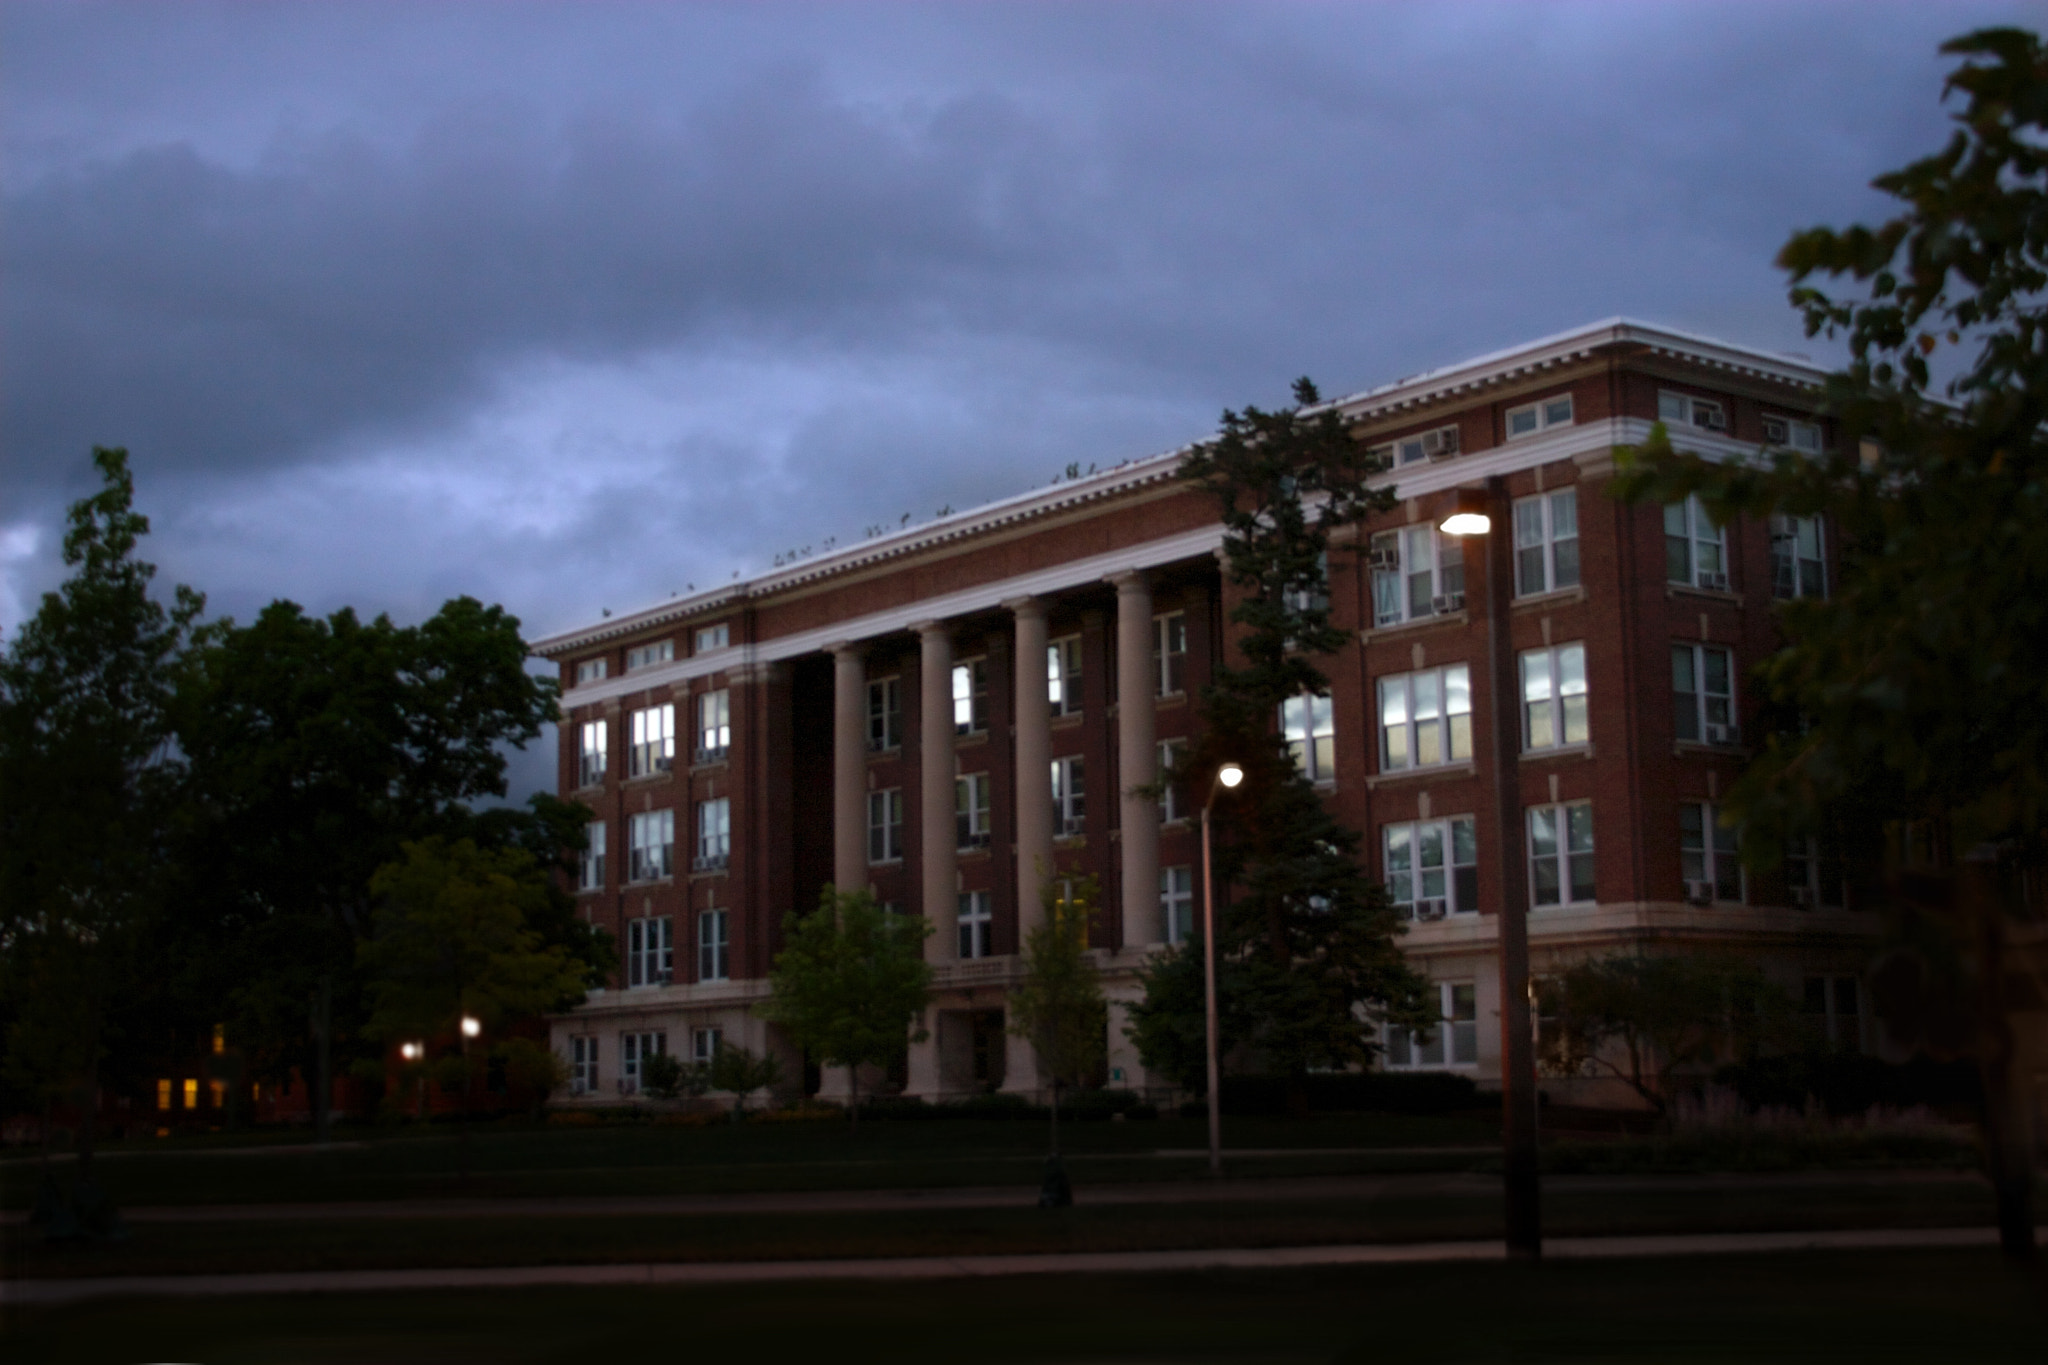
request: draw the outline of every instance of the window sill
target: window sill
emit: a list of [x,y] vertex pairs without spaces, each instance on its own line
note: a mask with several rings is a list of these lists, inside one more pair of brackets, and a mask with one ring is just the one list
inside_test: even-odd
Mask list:
[[1590,741],[1582,744],[1571,744],[1524,751],[1519,757],[1519,762],[1528,763],[1552,760],[1575,759],[1591,760],[1595,755],[1595,746]]
[[1530,905],[1530,914],[1546,914],[1556,912],[1581,911],[1597,909],[1599,904],[1596,900],[1567,902],[1556,904]]
[[729,874],[729,866],[701,871],[694,871],[688,875],[691,883],[706,879],[724,877]]
[[985,861],[991,857],[991,846],[986,844],[958,847],[955,851],[956,861]]
[[673,770],[664,770],[623,779],[620,784],[622,788],[629,788],[650,785],[664,781],[672,780],[674,775]]
[[867,865],[872,870],[900,869],[903,865],[905,859],[898,857],[879,861],[870,861]]
[[603,775],[596,782],[586,783],[572,789],[570,795],[578,795],[586,793],[601,794],[607,786],[607,780]]
[[1667,581],[1665,585],[1666,600],[1674,600],[1682,596],[1733,605],[1739,608],[1744,604],[1744,595],[1737,591],[1702,588],[1695,585]]
[[626,882],[621,885],[621,891],[627,891],[673,885],[674,878],[672,874],[653,878],[636,880]]
[[1375,789],[1382,785],[1412,780],[1438,778],[1462,779],[1476,776],[1476,763],[1470,759],[1457,762],[1397,770],[1393,772],[1376,774],[1367,778],[1367,789]]
[[1188,699],[1185,691],[1175,691],[1170,693],[1162,694],[1155,697],[1155,708],[1178,707],[1186,704]]
[[1470,609],[1462,609],[1456,612],[1364,629],[1358,633],[1361,643],[1374,643],[1412,633],[1421,633],[1436,629],[1462,628],[1471,625]]
[[1082,725],[1084,720],[1084,713],[1077,711],[1058,714],[1050,718],[1050,728],[1056,731],[1076,728]]
[[1674,757],[1693,755],[1733,757],[1743,757],[1749,752],[1740,744],[1712,744],[1701,741],[1678,740],[1673,743],[1672,752]]
[[1580,585],[1517,597],[1511,605],[1511,612],[1520,613],[1526,610],[1533,611],[1551,607],[1582,604],[1588,599],[1584,586]]
[[866,749],[866,757],[869,762],[875,762],[895,760],[900,758],[902,754],[902,748],[900,744],[879,749],[873,748]]
[[961,734],[956,730],[953,741],[955,750],[968,747],[987,745],[988,739],[988,732],[985,728]]

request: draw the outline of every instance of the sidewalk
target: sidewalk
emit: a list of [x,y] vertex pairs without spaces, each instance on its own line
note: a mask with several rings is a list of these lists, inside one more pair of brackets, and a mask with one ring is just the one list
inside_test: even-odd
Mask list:
[[[595,1265],[99,1278],[0,1281],[0,1305],[14,1308],[128,1296],[236,1296],[302,1293],[353,1293],[406,1290],[638,1285],[677,1286],[857,1279],[915,1280],[1053,1274],[1161,1273],[1504,1260],[1499,1240],[1386,1245],[911,1258],[864,1260]],[[1552,1239],[1545,1244],[1545,1256],[1561,1260],[1895,1249],[1990,1247],[1997,1244],[1993,1228],[1954,1229],[1789,1232]]]

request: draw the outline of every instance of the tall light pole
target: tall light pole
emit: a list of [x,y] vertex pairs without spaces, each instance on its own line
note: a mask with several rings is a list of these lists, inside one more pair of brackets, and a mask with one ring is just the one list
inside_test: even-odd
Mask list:
[[1214,801],[1222,791],[1236,788],[1244,779],[1244,769],[1234,762],[1226,762],[1217,771],[1201,813],[1203,877],[1203,930],[1205,985],[1205,1054],[1207,1085],[1209,1140],[1209,1170],[1212,1177],[1222,1174],[1220,1139],[1220,1091],[1218,1045],[1218,1020],[1213,893],[1213,862],[1211,854],[1210,814]]
[[1541,1255],[1540,1186],[1538,1164],[1538,1101],[1529,993],[1530,973],[1522,810],[1519,788],[1519,675],[1507,616],[1513,566],[1512,508],[1504,476],[1488,477],[1484,490],[1459,490],[1456,508],[1438,524],[1446,535],[1484,538],[1490,679],[1490,718],[1498,836],[1499,934],[1506,1250],[1511,1259],[1534,1259]]

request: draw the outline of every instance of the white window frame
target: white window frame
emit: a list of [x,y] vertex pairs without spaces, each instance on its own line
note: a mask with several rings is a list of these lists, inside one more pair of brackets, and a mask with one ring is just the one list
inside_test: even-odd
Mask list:
[[1685,802],[1680,804],[1679,835],[1681,877],[1689,901],[1700,899],[1693,893],[1700,883],[1712,889],[1706,898],[1707,904],[1747,904],[1746,872],[1741,863],[1738,831],[1718,826],[1719,807],[1713,802]]
[[630,673],[674,661],[674,642],[672,638],[656,642],[627,649],[625,657],[625,672]]
[[673,874],[674,809],[663,809],[632,814],[629,818],[629,881],[637,883],[665,879]]
[[1171,738],[1157,741],[1157,771],[1161,787],[1161,795],[1158,804],[1160,824],[1167,824],[1185,819],[1188,815],[1181,808],[1181,792],[1178,783],[1169,776],[1186,752],[1188,741],[1183,738]]
[[1785,854],[1785,878],[1790,899],[1797,908],[1843,909],[1847,900],[1846,872],[1839,848],[1812,835],[1788,839]]
[[951,689],[955,735],[964,736],[986,732],[988,724],[988,670],[985,656],[955,662],[951,671]]
[[702,692],[696,699],[697,722],[693,758],[696,763],[720,762],[728,756],[731,740],[730,691],[724,687]]
[[1191,939],[1195,923],[1193,865],[1174,865],[1160,867],[1160,905],[1164,941],[1169,944],[1178,944]]
[[1581,584],[1576,488],[1570,487],[1514,501],[1512,511],[1516,553],[1515,566],[1516,596],[1530,596],[1571,588]]
[[1187,650],[1186,615],[1183,610],[1155,615],[1153,619],[1153,651],[1155,696],[1162,698],[1182,694],[1185,689],[1185,673]]
[[899,862],[903,857],[903,832],[904,808],[902,788],[888,788],[870,791],[867,795],[868,825],[868,862],[872,867]]
[[955,807],[956,849],[962,851],[987,848],[992,844],[992,785],[990,773],[984,771],[959,775],[955,782]]
[[1051,760],[1054,831],[1056,837],[1079,836],[1085,832],[1086,804],[1086,776],[1084,758],[1080,755],[1070,755]]
[[620,1036],[621,1073],[619,1087],[622,1094],[636,1094],[640,1092],[642,1079],[641,1064],[650,1057],[666,1054],[666,1031],[642,1031],[622,1032]]
[[728,908],[714,907],[698,912],[698,980],[703,981],[721,981],[729,979],[730,967],[730,924]]
[[723,870],[729,865],[731,846],[731,806],[729,797],[716,797],[697,802],[697,826],[696,851],[693,860],[693,871],[704,872]]
[[1790,450],[1806,455],[1817,456],[1823,453],[1823,431],[1819,423],[1766,412],[1762,417],[1766,446]]
[[886,752],[900,748],[902,741],[902,717],[900,680],[897,675],[867,680],[867,748],[870,753]]
[[607,833],[605,821],[593,821],[586,824],[586,845],[580,852],[578,888],[581,892],[601,891],[605,888]]
[[675,709],[672,702],[634,710],[630,715],[629,778],[648,777],[672,771],[675,745]]
[[671,916],[650,916],[627,921],[627,988],[634,988],[669,984],[673,979],[674,922]]
[[[1674,734],[1676,741],[1722,745],[1739,744],[1736,695],[1736,666],[1733,648],[1705,644],[1673,643],[1672,652],[1674,715]],[[1714,690],[1710,661],[1719,660],[1721,691]]]
[[[1471,814],[1382,825],[1383,878],[1390,899],[1402,920],[1434,920],[1450,915],[1474,914],[1478,910],[1476,820]],[[1435,857],[1433,865],[1427,857],[1433,849]]]
[[1505,440],[1523,439],[1557,427],[1575,425],[1575,406],[1572,393],[1566,392],[1508,408],[1504,416]]
[[[1597,870],[1595,828],[1591,800],[1579,800],[1528,807],[1525,830],[1528,865],[1528,896],[1533,909],[1597,904]],[[1544,886],[1546,879],[1552,884],[1547,895]]]
[[609,676],[609,657],[599,657],[578,661],[575,668],[576,685],[582,685],[603,680]]
[[716,1025],[692,1029],[692,1056],[695,1064],[708,1067],[715,1059],[722,1046],[722,1029]]
[[1522,652],[1518,657],[1524,753],[1590,744],[1590,694],[1585,645],[1582,641]]
[[1283,701],[1280,710],[1280,726],[1282,735],[1298,769],[1312,782],[1320,784],[1335,781],[1335,761],[1334,702],[1331,696],[1304,693]]
[[694,634],[693,654],[701,654],[727,648],[730,642],[729,623],[722,622],[714,625],[699,627]]
[[1697,495],[1689,495],[1681,501],[1665,505],[1663,509],[1666,549],[1666,576],[1668,582],[1713,591],[1730,591],[1729,562],[1724,528],[1713,525]]
[[1774,598],[1781,600],[1804,598],[1823,600],[1828,597],[1824,528],[1820,517],[1802,517],[1774,514],[1768,520]]
[[1731,430],[1729,406],[1724,400],[1700,397],[1671,390],[1660,390],[1658,397],[1659,421],[1680,427],[1726,434]]
[[1368,448],[1367,457],[1384,461],[1387,468],[1426,462],[1433,459],[1446,459],[1458,455],[1461,449],[1460,428],[1455,423],[1413,433]]
[[966,960],[991,956],[992,894],[988,890],[958,892],[956,907],[957,949],[959,958]]
[[[1376,693],[1381,773],[1403,771],[1472,761],[1473,755],[1473,722],[1469,664],[1456,664],[1397,675],[1384,675],[1377,680]],[[1418,704],[1430,706],[1431,715],[1418,718]],[[1425,749],[1436,755],[1427,762],[1421,760]],[[1433,695],[1433,700],[1417,701]]]
[[581,722],[579,738],[579,757],[578,778],[580,787],[587,788],[601,785],[605,780],[608,768],[608,721],[601,719]]
[[1081,635],[1071,635],[1050,640],[1047,647],[1047,671],[1050,711],[1053,716],[1079,715],[1083,706],[1082,676],[1083,670],[1083,641]]
[[1445,981],[1437,983],[1440,1025],[1424,1040],[1415,1038],[1410,1030],[1395,1025],[1383,1025],[1383,1061],[1386,1070],[1465,1070],[1478,1066],[1478,1029],[1476,981]]
[[1463,539],[1446,535],[1425,522],[1373,534],[1369,541],[1368,562],[1371,572],[1374,627],[1385,627],[1426,619],[1463,609],[1466,583]]
[[571,1094],[576,1095],[596,1093],[600,1084],[599,1037],[577,1035],[570,1038],[571,1064]]

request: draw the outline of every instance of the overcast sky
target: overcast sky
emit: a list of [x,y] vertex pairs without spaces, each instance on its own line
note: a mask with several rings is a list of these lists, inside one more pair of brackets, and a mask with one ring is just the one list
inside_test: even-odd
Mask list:
[[1341,393],[1617,313],[1830,360],[1802,335],[1771,257],[1794,227],[1875,219],[1887,209],[1868,181],[1943,142],[1941,40],[1993,22],[2041,26],[2042,4],[743,4],[49,4],[0,2],[0,318],[0,632],[58,580],[62,508],[90,487],[93,444],[129,447],[162,578],[202,588],[216,611],[245,618],[274,597],[417,620],[456,593],[504,603],[535,637],[768,567],[776,552],[1041,486],[1066,466],[1152,454],[1208,431],[1222,406],[1281,402],[1298,373]]

